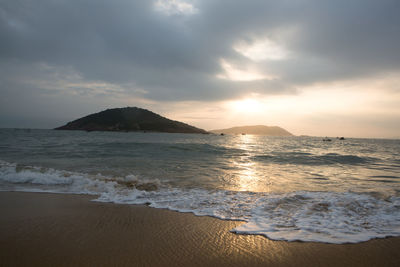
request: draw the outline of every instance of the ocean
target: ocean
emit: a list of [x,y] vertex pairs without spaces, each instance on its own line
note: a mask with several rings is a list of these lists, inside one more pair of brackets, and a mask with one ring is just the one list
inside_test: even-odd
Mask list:
[[327,242],[325,243],[354,243],[391,236],[400,236],[400,140],[347,138],[346,140],[333,139],[328,143],[317,137],[272,137],[249,135],[214,135],[126,132],[99,132],[11,129],[0,129],[0,191],[44,192],[95,195],[95,201],[123,204],[144,204],[156,208],[165,208],[181,212],[191,212],[199,216],[211,216],[226,220],[241,220],[245,223],[230,231],[240,234],[259,234],[274,240]]

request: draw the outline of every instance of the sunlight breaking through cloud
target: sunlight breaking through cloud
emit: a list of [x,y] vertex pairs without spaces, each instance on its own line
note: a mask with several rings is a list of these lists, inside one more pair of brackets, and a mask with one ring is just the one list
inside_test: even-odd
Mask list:
[[223,68],[224,72],[217,75],[217,78],[229,80],[234,81],[247,81],[264,80],[262,79],[270,80],[277,79],[277,77],[275,76],[264,73],[259,72],[257,69],[245,66],[235,66],[231,63],[224,59],[221,59],[220,62],[222,68]]
[[240,41],[233,46],[234,50],[248,58],[254,61],[273,60],[282,60],[288,58],[288,51],[283,47],[269,39],[265,38],[266,39],[261,39],[256,41],[252,43],[249,43],[245,41]]

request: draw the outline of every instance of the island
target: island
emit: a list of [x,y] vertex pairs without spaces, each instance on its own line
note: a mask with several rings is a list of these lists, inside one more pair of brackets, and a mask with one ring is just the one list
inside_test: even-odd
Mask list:
[[277,126],[253,125],[255,126],[245,126],[235,127],[224,129],[211,130],[210,132],[218,134],[251,134],[255,135],[276,136],[293,136],[293,134],[282,128]]
[[181,122],[168,119],[148,110],[136,107],[126,107],[124,108],[119,108],[109,109],[74,120],[61,127],[55,128],[55,130],[73,130],[96,131],[123,131],[128,132],[132,131],[153,132],[182,133],[195,133],[206,134],[209,132]]

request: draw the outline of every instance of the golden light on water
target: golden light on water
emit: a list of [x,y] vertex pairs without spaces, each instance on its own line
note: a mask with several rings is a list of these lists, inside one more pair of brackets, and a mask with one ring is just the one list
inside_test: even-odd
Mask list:
[[257,191],[257,185],[256,181],[258,180],[254,169],[255,165],[254,163],[250,162],[248,163],[238,163],[238,168],[239,166],[240,170],[238,173],[237,178],[236,184],[237,182],[237,190],[240,191],[253,191],[251,192]]
[[267,191],[265,186],[260,179],[265,179],[265,177],[261,177],[257,171],[258,167],[256,162],[252,160],[252,155],[250,151],[252,151],[251,147],[255,145],[256,140],[256,136],[252,135],[241,135],[237,137],[240,139],[238,143],[236,148],[243,150],[245,153],[239,157],[233,163],[234,167],[233,169],[237,170],[232,177],[233,177],[234,181],[233,182],[235,186],[234,190],[239,191],[249,191],[254,192]]

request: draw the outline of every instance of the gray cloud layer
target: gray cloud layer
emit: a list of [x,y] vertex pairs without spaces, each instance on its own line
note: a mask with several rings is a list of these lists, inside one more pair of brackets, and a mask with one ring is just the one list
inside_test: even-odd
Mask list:
[[[65,68],[76,74],[84,81],[102,81],[108,84],[120,85],[125,94],[156,100],[218,100],[230,98],[249,92],[268,94],[291,93],[299,86],[313,83],[343,79],[350,79],[398,71],[400,67],[400,2],[396,0],[345,0],[335,1],[305,0],[259,1],[206,0],[190,1],[196,10],[194,14],[175,13],[165,14],[156,10],[152,0],[115,0],[111,1],[75,0],[0,0],[0,74],[1,112],[8,113],[17,105],[29,108],[40,106],[40,101],[55,101],[66,106],[67,99],[48,98],[50,88],[43,88],[41,80],[73,80],[65,77]],[[261,36],[283,44],[290,53],[290,57],[280,61],[265,60],[256,64],[233,49],[233,45],[240,40],[251,43]],[[278,80],[264,80],[241,82],[219,79],[215,76],[223,71],[220,62],[222,58],[241,66],[255,64],[257,68],[277,74]],[[82,93],[83,89],[69,87],[64,90],[77,90]]]

